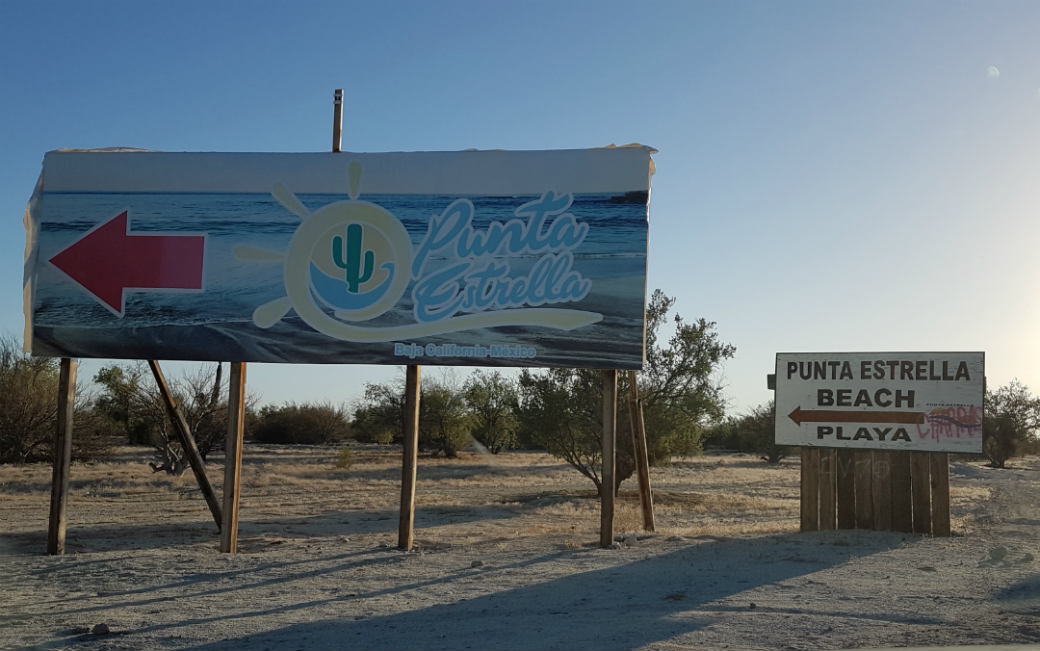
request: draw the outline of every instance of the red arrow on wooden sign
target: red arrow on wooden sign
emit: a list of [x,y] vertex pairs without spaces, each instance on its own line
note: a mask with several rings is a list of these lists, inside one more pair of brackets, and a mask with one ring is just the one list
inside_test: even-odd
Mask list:
[[922,412],[876,411],[810,410],[802,410],[799,406],[788,415],[798,426],[805,422],[841,422],[912,424],[922,424],[926,422],[926,414]]
[[122,317],[126,290],[202,290],[205,235],[149,235],[129,233],[128,212],[124,212],[92,230],[49,260],[53,264],[117,314]]

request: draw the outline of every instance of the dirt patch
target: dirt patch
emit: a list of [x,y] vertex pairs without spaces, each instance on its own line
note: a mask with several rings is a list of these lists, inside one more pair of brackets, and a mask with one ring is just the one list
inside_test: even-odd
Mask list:
[[[121,449],[112,461],[72,466],[67,555],[45,556],[50,467],[0,466],[0,562],[5,570],[0,603],[0,648],[211,649],[321,648],[660,649],[812,649],[940,644],[1040,643],[1040,459],[1015,460],[1016,468],[1002,471],[959,460],[951,468],[954,537],[938,538],[860,531],[798,533],[798,462],[792,459],[772,468],[745,456],[704,456],[652,470],[658,533],[644,535],[635,485],[623,484],[616,509],[617,549],[598,548],[599,507],[591,482],[558,460],[539,453],[466,454],[458,460],[420,459],[414,552],[396,551],[401,452],[392,448],[357,447],[351,469],[337,468],[335,448],[246,446],[239,555],[218,553],[218,532],[190,474],[175,478],[151,473],[146,450]],[[210,462],[210,477],[220,491],[222,468],[219,456]]]

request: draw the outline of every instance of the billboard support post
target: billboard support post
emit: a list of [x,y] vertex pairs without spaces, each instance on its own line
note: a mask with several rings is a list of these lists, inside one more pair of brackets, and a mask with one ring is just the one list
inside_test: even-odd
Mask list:
[[408,365],[406,373],[405,402],[405,430],[403,444],[403,454],[398,546],[401,550],[410,551],[414,543],[415,494],[417,473],[421,371],[420,365]]
[[630,420],[639,486],[641,507],[644,531],[652,532],[656,530],[651,486],[650,482],[646,434],[642,406],[639,396],[636,371],[628,371],[630,399]]
[[52,486],[49,521],[47,554],[64,555],[67,523],[67,505],[71,459],[76,378],[78,362],[69,358],[62,358],[60,364],[57,420],[54,440]]
[[603,384],[603,399],[602,462],[601,483],[600,487],[601,509],[600,546],[605,548],[613,545],[613,539],[615,482],[617,390],[617,370],[603,370],[602,374]]
[[230,369],[228,413],[228,426],[225,445],[225,469],[223,499],[223,523],[221,529],[220,551],[224,553],[237,553],[241,475],[244,434],[245,408],[246,362],[233,362]]
[[200,454],[189,426],[182,412],[177,404],[159,365],[156,360],[148,360],[148,364],[152,372],[164,403],[169,417],[201,490],[204,496],[218,528],[222,527],[223,521],[222,510],[205,470],[205,464]]

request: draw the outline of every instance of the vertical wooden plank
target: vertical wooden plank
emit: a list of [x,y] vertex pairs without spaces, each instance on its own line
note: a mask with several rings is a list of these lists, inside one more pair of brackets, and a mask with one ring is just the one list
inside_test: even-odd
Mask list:
[[951,536],[950,510],[949,469],[948,453],[933,452],[929,453],[930,465],[931,507],[932,533],[936,536]]
[[603,398],[602,465],[600,495],[601,505],[600,547],[611,547],[613,543],[615,471],[617,392],[617,370],[606,370],[602,372],[603,386]]
[[647,444],[644,418],[637,383],[638,377],[636,371],[629,371],[628,376],[629,381],[630,405],[629,410],[634,453],[635,453],[644,531],[655,532],[655,520],[649,471]]
[[175,431],[180,441],[198,484],[210,509],[211,513],[218,528],[222,526],[223,521],[222,510],[205,470],[205,464],[199,452],[187,422],[176,402],[157,361],[149,359],[148,363],[159,389]]
[[836,467],[837,457],[835,448],[821,448],[820,452],[819,469],[819,530],[835,530],[836,518],[836,486],[837,472]]
[[220,548],[223,553],[237,553],[242,458],[244,434],[246,370],[246,364],[242,362],[232,362],[230,370],[228,412],[228,428],[226,436],[223,506],[223,519]]
[[841,447],[837,452],[837,466],[838,470],[836,482],[837,504],[837,525],[839,529],[852,529],[856,527],[855,510],[855,459],[853,450]]
[[419,365],[408,365],[406,373],[405,404],[405,430],[403,444],[403,453],[398,548],[407,551],[412,549],[414,542],[415,492],[416,488],[420,398],[421,370]]
[[873,505],[874,509],[873,516],[875,530],[892,531],[891,482],[891,470],[890,453],[886,451],[874,450],[873,455],[873,472],[872,476],[873,496]]
[[890,457],[891,508],[892,531],[913,532],[913,526],[911,484],[911,452],[891,452]]
[[54,438],[52,481],[48,534],[47,553],[53,555],[64,555],[65,549],[67,522],[67,506],[72,445],[74,404],[78,362],[69,358],[62,358],[60,362],[57,420]]
[[800,488],[801,502],[801,531],[819,531],[819,476],[820,452],[819,448],[801,447],[801,484]]
[[913,533],[927,534],[931,533],[930,476],[930,464],[928,453],[922,452],[912,452],[911,457],[911,492],[913,528]]
[[856,450],[854,454],[855,470],[855,524],[858,529],[874,529],[873,512],[873,490],[872,486],[873,460],[872,452],[868,450]]

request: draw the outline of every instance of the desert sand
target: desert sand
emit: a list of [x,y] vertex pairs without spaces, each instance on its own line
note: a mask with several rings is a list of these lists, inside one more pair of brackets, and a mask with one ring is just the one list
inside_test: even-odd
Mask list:
[[[1012,469],[995,470],[978,461],[956,461],[950,466],[954,536],[947,538],[869,531],[798,533],[798,460],[790,459],[773,468],[747,455],[710,454],[651,469],[658,531],[643,533],[634,479],[622,485],[616,524],[618,543],[611,550],[598,547],[599,504],[590,481],[558,460],[535,451],[420,459],[414,551],[397,550],[400,449],[355,445],[351,468],[336,467],[337,448],[246,445],[238,555],[219,554],[219,534],[190,472],[178,477],[152,473],[146,448],[119,448],[105,461],[72,466],[66,555],[45,555],[51,467],[0,465],[0,649],[826,649],[894,646],[1040,644],[1040,458],[1012,459]],[[220,491],[223,459],[209,459],[209,476]]]

